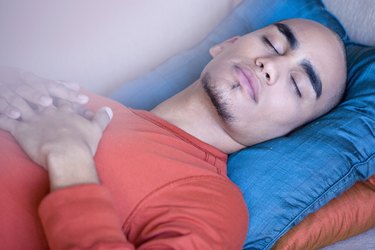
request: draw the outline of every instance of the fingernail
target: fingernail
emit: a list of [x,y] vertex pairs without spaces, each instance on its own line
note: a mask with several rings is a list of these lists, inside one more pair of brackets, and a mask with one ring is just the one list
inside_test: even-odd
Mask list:
[[110,109],[112,108],[106,107],[103,108],[104,110],[107,114],[110,119],[111,120],[113,116],[113,111]]
[[21,115],[21,113],[20,112],[15,110],[11,110],[8,114],[9,117],[13,119],[18,119]]
[[42,96],[41,98],[40,96],[39,102],[40,104],[46,107],[52,104],[52,98],[46,96]]
[[79,103],[84,104],[88,102],[89,101],[89,97],[85,95],[80,94],[79,93],[78,98]]

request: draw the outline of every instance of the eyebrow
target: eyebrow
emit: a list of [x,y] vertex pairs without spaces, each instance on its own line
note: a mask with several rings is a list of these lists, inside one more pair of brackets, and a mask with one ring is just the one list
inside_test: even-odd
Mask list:
[[273,25],[277,27],[278,31],[284,35],[288,42],[291,49],[293,50],[297,48],[299,44],[297,39],[295,35],[288,25],[287,25],[283,23],[274,23]]
[[316,99],[317,99],[321,96],[322,92],[322,85],[321,80],[319,76],[314,69],[314,68],[309,60],[305,59],[304,59],[301,64],[301,66],[304,70],[307,75],[314,90],[316,94]]
[[[310,61],[306,59],[304,59],[301,64],[301,66],[307,75],[314,90],[316,94],[316,99],[317,99],[321,96],[322,92],[322,85],[321,80]],[[289,26],[283,23],[275,23],[274,26],[276,26],[279,32],[284,35],[288,42],[289,46],[292,50],[295,50],[299,45],[299,43],[294,33]]]

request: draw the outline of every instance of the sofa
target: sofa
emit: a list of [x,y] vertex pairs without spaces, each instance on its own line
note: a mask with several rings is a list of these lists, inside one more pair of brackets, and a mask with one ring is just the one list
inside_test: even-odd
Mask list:
[[[85,88],[99,94],[109,95],[120,87],[128,84],[153,69],[166,60],[176,54],[184,51],[197,44],[237,6],[248,0],[192,0],[188,1],[178,0],[149,1],[143,0],[129,0],[125,1],[115,0],[104,1],[96,0],[74,0],[58,1],[36,0],[31,1],[14,0],[10,1],[0,1],[0,32],[2,36],[0,43],[0,64],[27,69],[47,78],[73,80],[79,82]],[[375,31],[372,26],[375,22],[375,2],[371,0],[323,0],[328,10],[336,16],[343,25],[352,41],[367,45],[375,46]],[[327,247],[323,249],[372,249],[375,244],[375,228],[359,235]]]

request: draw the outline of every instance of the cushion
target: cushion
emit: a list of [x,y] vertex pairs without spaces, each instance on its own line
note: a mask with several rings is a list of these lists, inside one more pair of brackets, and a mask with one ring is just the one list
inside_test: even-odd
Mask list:
[[208,49],[211,45],[237,34],[243,34],[282,19],[297,17],[313,19],[327,26],[337,32],[347,45],[349,74],[347,91],[343,102],[329,114],[286,136],[241,151],[230,156],[228,163],[228,176],[240,187],[248,206],[250,216],[249,229],[244,249],[270,249],[279,238],[308,215],[321,207],[360,180],[364,180],[375,173],[375,142],[374,137],[375,117],[374,58],[374,49],[351,44],[342,26],[324,7],[321,1],[315,0],[252,1],[248,0],[241,3],[236,10],[203,41],[194,48],[172,58],[156,69],[142,77],[125,85],[113,97],[126,105],[137,108],[151,108],[196,80],[205,64],[209,61]]
[[[309,215],[299,224],[286,233],[274,246],[272,250],[293,249],[320,249],[335,242],[342,240],[368,230],[375,227],[375,213],[370,211],[375,211],[375,176],[372,176],[367,182],[357,182],[353,187],[346,191],[338,198],[333,199],[326,205],[314,213]],[[367,244],[372,244],[368,241],[363,244],[349,249],[367,249],[363,246]]]
[[373,29],[373,25],[375,22],[375,5],[373,0],[360,0],[362,1],[354,0],[323,0],[323,1],[327,8],[329,10],[338,18],[349,36],[351,41],[356,42],[367,45],[375,46],[375,30]]

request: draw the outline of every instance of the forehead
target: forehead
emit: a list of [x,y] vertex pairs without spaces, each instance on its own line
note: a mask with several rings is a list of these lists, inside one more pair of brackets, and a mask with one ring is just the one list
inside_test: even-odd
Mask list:
[[[303,67],[307,74],[311,73],[312,68],[316,74],[321,80],[322,85],[324,89],[329,87],[333,81],[340,81],[340,75],[342,75],[343,69],[342,65],[344,61],[343,54],[341,50],[341,46],[339,42],[332,31],[320,24],[310,21],[297,19],[293,19],[270,25],[265,28],[266,32],[271,32],[274,36],[276,40],[280,41],[288,47],[288,50],[295,60]],[[303,62],[309,62],[310,68],[305,68],[306,64]]]

